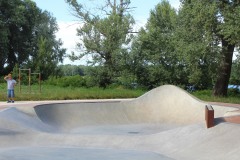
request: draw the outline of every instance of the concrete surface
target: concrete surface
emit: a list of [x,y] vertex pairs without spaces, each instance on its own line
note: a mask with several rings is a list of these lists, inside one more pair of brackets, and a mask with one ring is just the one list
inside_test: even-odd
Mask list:
[[239,109],[234,107],[228,107],[213,105],[216,121],[216,126],[209,129],[206,128],[204,113],[207,102],[203,102],[193,97],[183,90],[177,87],[170,85],[165,85],[152,90],[138,98],[125,100],[86,100],[64,101],[17,102],[12,104],[0,102],[0,136],[0,160],[48,160],[52,159],[57,160],[94,160],[98,159],[111,160],[188,160],[196,159],[203,160],[237,160],[240,156],[240,140],[238,137],[240,132],[240,128],[239,124],[225,122],[218,120],[224,117],[234,116],[239,115]]

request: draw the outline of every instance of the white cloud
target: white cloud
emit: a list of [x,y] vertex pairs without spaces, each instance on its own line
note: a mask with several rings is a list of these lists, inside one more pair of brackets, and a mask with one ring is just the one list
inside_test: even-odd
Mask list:
[[[67,54],[71,54],[71,52],[79,53],[78,52],[76,48],[76,43],[80,41],[78,36],[77,35],[77,28],[81,26],[82,25],[73,21],[69,21],[67,22],[63,21],[59,21],[58,24],[59,30],[56,34],[56,36],[59,40],[59,38],[63,41],[63,45],[62,47],[67,49]],[[67,58],[65,58],[63,64],[73,64],[75,65],[86,64],[86,60],[78,60],[73,62],[71,61]]]
[[75,22],[66,22],[60,21],[62,22],[58,22],[59,30],[56,34],[57,38],[61,38],[63,42],[64,42],[63,47],[67,48],[71,50],[75,50],[75,47],[77,40],[78,37],[76,36],[77,32],[76,30],[79,26],[80,25],[73,23]]

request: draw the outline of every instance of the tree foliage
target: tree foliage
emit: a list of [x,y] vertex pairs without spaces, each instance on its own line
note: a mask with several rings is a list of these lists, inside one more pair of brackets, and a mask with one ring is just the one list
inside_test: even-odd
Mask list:
[[137,78],[137,82],[149,88],[153,88],[162,84],[179,84],[184,83],[184,66],[178,61],[174,44],[174,36],[176,28],[177,14],[176,10],[169,4],[169,2],[164,0],[155,7],[155,9],[150,12],[150,17],[146,25],[146,29],[142,28],[138,36],[134,41],[133,45],[132,54],[133,63],[132,70],[134,71]]
[[187,2],[182,2],[182,7],[179,12],[178,19],[178,27],[175,34],[176,38],[176,47],[178,54],[179,61],[184,63],[186,67],[188,74],[188,80],[189,84],[196,86],[198,88],[202,88],[202,89],[210,87],[213,85],[213,82],[216,78],[216,68],[219,63],[220,53],[220,49],[218,45],[218,40],[214,39],[214,35],[209,32],[210,30],[215,29],[213,24],[217,23],[214,18],[215,12],[215,6],[202,3],[201,1],[195,1],[190,4],[186,3]]
[[117,77],[121,68],[121,60],[123,54],[126,53],[127,48],[131,39],[130,35],[134,21],[132,17],[128,12],[130,1],[128,0],[116,0],[112,1],[110,0],[106,1],[106,5],[100,10],[106,13],[104,16],[94,15],[84,10],[83,5],[79,3],[75,0],[65,0],[71,6],[75,16],[79,18],[84,24],[77,31],[80,38],[81,42],[77,44],[78,48],[82,51],[77,59],[87,55],[91,56],[90,64],[99,66],[98,70],[96,70],[99,76],[99,86],[105,87],[113,82],[114,77]]
[[58,30],[58,26],[55,18],[51,16],[50,12],[45,11],[40,14],[40,15],[36,23],[36,27],[34,29],[35,35],[34,40],[33,38],[34,43],[33,47],[37,49],[34,50],[34,48],[30,54],[30,58],[28,62],[26,63],[25,67],[32,68],[34,68],[36,71],[41,73],[43,79],[47,79],[50,75],[57,75],[59,71],[57,65],[58,67],[58,63],[63,61],[64,56],[66,53],[66,49],[62,48],[61,49],[62,43],[63,44],[61,40],[57,40],[55,34]]
[[[166,83],[186,86],[191,85],[201,89],[214,88],[213,95],[220,96],[226,96],[232,66],[233,54],[234,50],[239,50],[240,30],[238,26],[240,22],[240,5],[239,1],[226,0],[222,1],[196,0],[181,0],[181,6],[178,11],[171,7],[167,0],[163,0],[150,12],[150,16],[146,25],[133,39],[129,34],[132,30],[133,26],[133,18],[128,12],[130,1],[118,0],[107,0],[105,6],[101,8],[101,13],[106,13],[103,15],[93,14],[86,10],[83,5],[74,0],[65,0],[71,6],[75,16],[78,17],[83,24],[79,27],[78,32],[79,39],[78,47],[81,51],[79,58],[86,55],[91,55],[90,63],[94,66],[89,73],[94,77],[98,84],[104,87],[116,80],[130,84],[134,82],[149,88],[152,88]],[[237,82],[237,69],[239,64],[237,59],[234,63],[234,68],[231,80]],[[76,58],[74,54],[71,57]]]
[[[200,1],[196,0],[181,0],[182,7],[179,13],[180,29],[178,33],[180,33],[178,37],[182,37],[182,42],[181,46],[182,52],[186,52],[187,62],[193,65],[188,67],[190,68],[194,78],[197,81],[205,77],[210,77],[215,84],[214,87],[214,95],[219,96],[227,96],[227,88],[231,72],[233,52],[240,40],[239,34],[240,30],[237,25],[240,21],[240,3],[237,1],[226,0],[222,1],[212,1],[204,0]],[[206,85],[207,81],[201,80],[204,85]]]
[[[33,70],[42,70],[39,63],[44,63],[47,57],[48,62],[52,64],[45,71],[49,72],[46,77],[54,72],[48,69],[51,67],[56,67],[56,65],[52,65],[62,61],[62,59],[65,53],[65,49],[61,49],[62,44],[60,40],[56,40],[55,34],[57,30],[57,24],[55,19],[48,12],[40,10],[36,5],[36,3],[30,0],[0,0],[0,37],[1,35],[0,44],[0,54],[1,58],[0,63],[0,74],[6,74],[12,71],[16,63],[20,68],[29,67]],[[50,54],[50,56],[44,56],[40,54]],[[43,46],[43,40],[47,41]],[[45,47],[45,50],[41,49],[41,47]],[[45,46],[50,45],[47,47]]]
[[17,0],[11,0],[7,1],[1,0],[0,3],[0,17],[1,21],[0,25],[1,29],[0,28],[1,40],[1,52],[0,50],[1,58],[1,62],[0,69],[2,73],[10,72],[13,68],[16,63],[22,63],[26,62],[31,46],[31,41],[33,37],[31,33],[33,29],[35,21],[35,18],[39,11],[35,4],[31,1],[27,0],[23,1]]
[[74,65],[66,64],[68,65],[60,65],[59,67],[62,73],[62,76],[71,76],[78,75],[83,76],[87,74],[86,71],[88,67],[83,65],[78,65],[80,66]]

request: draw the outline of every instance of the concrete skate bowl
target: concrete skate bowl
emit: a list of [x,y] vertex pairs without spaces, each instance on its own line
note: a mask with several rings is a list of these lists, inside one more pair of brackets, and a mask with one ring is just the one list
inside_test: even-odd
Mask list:
[[[100,159],[109,160],[164,160],[179,159],[183,160],[202,159],[209,159],[213,160],[226,159],[239,159],[240,141],[238,137],[240,130],[240,125],[226,123],[222,123],[209,129],[206,129],[204,113],[206,103],[195,98],[180,88],[170,85],[165,85],[152,90],[138,98],[131,100],[109,100],[69,102],[37,102],[33,104],[29,102],[22,104],[8,104],[13,106],[0,111],[0,160],[18,160],[22,159],[27,160],[72,160],[76,159],[81,160],[96,160]],[[214,106],[215,117],[221,117],[228,111],[233,111],[234,108]]]
[[[39,105],[34,108],[37,115],[43,122],[59,130],[59,131],[80,133],[84,132],[88,133],[92,131],[105,132],[111,129],[106,129],[111,126],[113,132],[116,133],[116,130],[123,131],[130,125],[137,130],[144,130],[143,126],[147,127],[149,133],[149,126],[155,129],[157,128],[161,130],[169,129],[180,126],[204,122],[204,111],[206,103],[200,101],[178,87],[170,85],[165,85],[152,90],[148,92],[140,97],[133,100],[127,101],[103,102],[68,103],[51,104]],[[131,131],[125,131],[128,133],[145,133],[147,132]]]

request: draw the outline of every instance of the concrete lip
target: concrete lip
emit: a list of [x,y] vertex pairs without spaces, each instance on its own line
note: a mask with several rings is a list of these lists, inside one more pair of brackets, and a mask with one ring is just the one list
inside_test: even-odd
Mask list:
[[[135,99],[95,100],[53,101],[27,102],[17,102],[13,104],[0,103],[1,108],[0,115],[0,160],[18,160],[20,159],[29,160],[33,159],[38,160],[42,159],[71,160],[77,159],[82,160],[90,160],[101,159],[108,160],[113,159],[120,160],[160,160],[181,159],[185,160],[189,159],[209,159],[213,160],[226,159],[237,159],[240,155],[240,140],[238,137],[240,130],[239,124],[231,123],[225,121],[217,122],[214,127],[207,129],[205,122],[204,115],[205,106],[209,103],[200,101],[183,90],[177,87],[170,85],[166,85],[157,88]],[[231,115],[238,116],[239,108],[219,106],[214,103],[212,106],[214,110],[216,119],[231,117]]]

